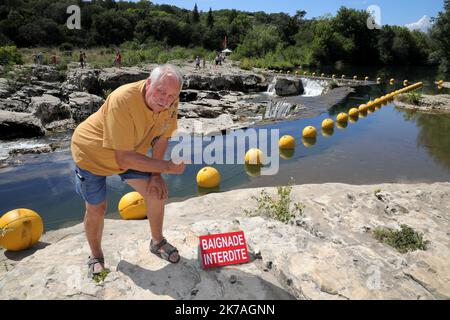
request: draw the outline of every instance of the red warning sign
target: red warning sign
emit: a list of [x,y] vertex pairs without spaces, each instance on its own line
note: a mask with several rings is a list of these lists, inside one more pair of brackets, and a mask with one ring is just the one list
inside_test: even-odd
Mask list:
[[244,234],[243,231],[229,233],[200,236],[200,245],[203,267],[205,269],[222,266],[244,263],[248,263],[250,261]]

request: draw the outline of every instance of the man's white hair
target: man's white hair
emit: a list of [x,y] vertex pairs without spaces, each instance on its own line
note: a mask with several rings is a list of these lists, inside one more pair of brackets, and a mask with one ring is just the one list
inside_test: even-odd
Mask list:
[[180,91],[182,90],[183,84],[183,78],[179,70],[174,66],[170,64],[166,64],[164,65],[158,66],[152,70],[152,71],[149,77],[148,77],[151,81],[151,85],[156,84],[161,78],[166,77],[175,77],[178,81],[180,85]]

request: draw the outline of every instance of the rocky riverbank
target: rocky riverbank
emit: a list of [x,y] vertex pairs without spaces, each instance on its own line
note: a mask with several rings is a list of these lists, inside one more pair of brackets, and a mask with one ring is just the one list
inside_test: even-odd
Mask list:
[[395,98],[394,103],[396,107],[408,110],[412,110],[421,112],[432,113],[450,113],[450,95],[443,94],[437,95],[426,95],[424,94],[419,97],[417,101],[409,101],[405,99],[406,98],[401,96]]
[[[293,187],[291,195],[294,202],[300,201],[304,206],[303,214],[287,224],[259,216],[251,217],[243,212],[257,207],[251,196],[259,196],[261,189],[246,189],[208,195],[166,205],[165,236],[179,248],[182,258],[180,264],[172,265],[149,253],[149,232],[148,221],[130,221],[106,220],[103,244],[107,263],[111,271],[104,283],[96,284],[86,279],[88,248],[81,225],[46,233],[36,248],[16,253],[3,251],[0,255],[0,299],[414,299],[450,299],[450,183],[431,184],[387,184],[360,186],[337,184],[303,185]],[[252,259],[249,264],[204,271],[198,258],[199,235],[224,232],[244,230]],[[420,232],[428,243],[426,249],[403,253],[375,239],[373,231],[378,227],[388,227],[398,229],[401,224],[405,224]],[[265,188],[270,195],[276,194],[276,188]]]

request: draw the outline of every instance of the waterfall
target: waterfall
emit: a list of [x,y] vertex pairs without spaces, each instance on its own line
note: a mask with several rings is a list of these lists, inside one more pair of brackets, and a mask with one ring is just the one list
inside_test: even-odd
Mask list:
[[269,84],[266,94],[271,96],[275,95],[275,87],[277,79],[277,77],[274,77],[274,78],[270,84]]
[[293,104],[283,101],[273,102],[272,100],[266,110],[264,118],[267,119],[277,119],[286,117],[290,112],[294,106]]
[[[304,92],[301,96],[308,97],[312,97],[321,95],[325,89],[328,83],[326,80],[321,80],[305,78],[301,78],[302,83],[304,88]],[[275,90],[275,86],[278,78],[276,76],[269,85],[267,90],[266,93],[267,95],[272,96],[276,95]]]
[[319,80],[306,78],[301,78],[304,89],[304,94],[301,96],[308,97],[312,97],[321,95],[326,87],[328,82],[323,80]]

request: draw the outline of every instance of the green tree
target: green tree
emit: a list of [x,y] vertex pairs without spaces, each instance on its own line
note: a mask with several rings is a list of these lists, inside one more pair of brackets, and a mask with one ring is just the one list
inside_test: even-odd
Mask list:
[[250,31],[244,39],[243,43],[237,47],[237,55],[243,57],[263,57],[269,52],[273,50],[281,40],[279,34],[278,30],[275,26],[271,25],[257,25]]
[[431,55],[432,60],[436,62],[440,62],[440,69],[446,73],[450,73],[450,0],[444,0],[444,10],[438,14],[438,16],[430,32],[432,40],[434,41],[433,52]]
[[193,10],[193,20],[192,18],[193,23],[199,23],[200,21],[200,16],[198,10],[198,9],[196,2]]
[[214,19],[212,11],[212,9],[210,8],[208,13],[207,20],[207,25],[209,28],[213,27],[214,23]]

